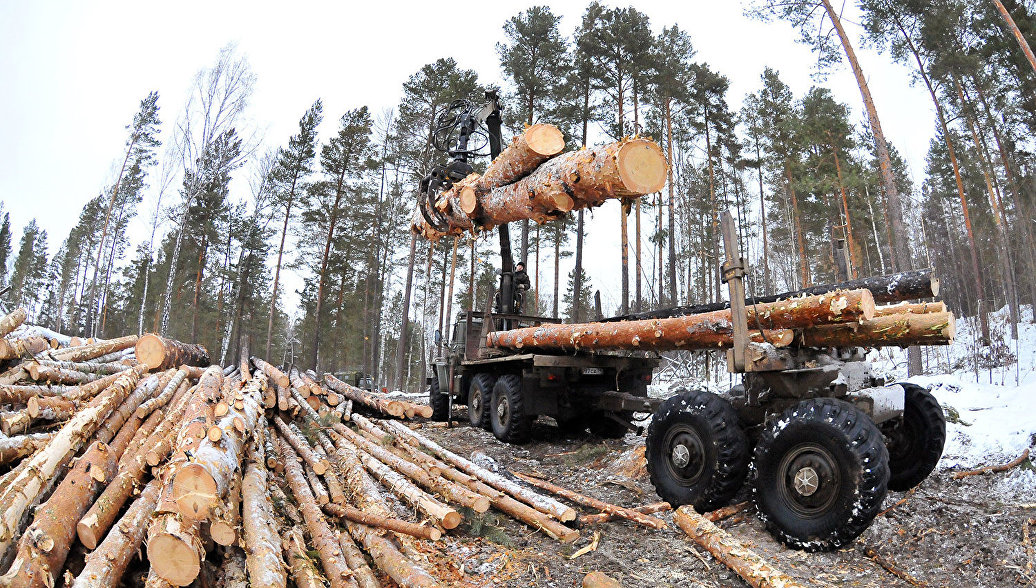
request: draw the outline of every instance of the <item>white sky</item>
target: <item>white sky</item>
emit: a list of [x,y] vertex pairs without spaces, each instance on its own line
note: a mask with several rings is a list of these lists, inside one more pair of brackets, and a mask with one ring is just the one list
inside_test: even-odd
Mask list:
[[[54,251],[73,225],[83,204],[114,179],[126,136],[125,127],[148,91],[159,90],[164,142],[168,141],[195,72],[214,63],[218,50],[232,41],[247,58],[258,78],[248,115],[271,147],[285,144],[305,109],[318,97],[324,100],[323,138],[333,131],[344,110],[368,104],[374,114],[397,104],[403,82],[423,64],[452,55],[462,67],[478,70],[482,83],[502,83],[495,47],[506,19],[537,2],[201,2],[0,2],[0,200],[11,214],[17,240],[23,226],[34,216],[47,232]],[[808,47],[796,43],[797,33],[783,22],[761,23],[742,16],[742,2],[638,0],[635,7],[649,15],[655,33],[674,22],[691,34],[698,56],[732,81],[728,100],[736,111],[744,94],[756,90],[764,66],[776,67],[798,97],[814,85],[815,59]],[[907,159],[915,181],[923,177],[924,159],[934,127],[934,113],[925,90],[910,85],[910,71],[865,48],[856,43],[887,137]],[[618,300],[618,205],[613,203],[596,212],[589,226],[586,267],[607,308]],[[847,67],[841,65],[824,83],[857,113],[862,113],[859,91]],[[588,2],[567,0],[550,3],[568,35],[578,23]],[[146,238],[153,202],[146,200],[131,232],[135,239]],[[241,197],[249,193],[247,169],[236,175],[231,194]],[[859,39],[860,27],[846,21],[850,34]],[[554,272],[544,267],[544,290]],[[149,183],[157,186],[159,169],[155,167]],[[289,277],[289,287],[300,283]]]

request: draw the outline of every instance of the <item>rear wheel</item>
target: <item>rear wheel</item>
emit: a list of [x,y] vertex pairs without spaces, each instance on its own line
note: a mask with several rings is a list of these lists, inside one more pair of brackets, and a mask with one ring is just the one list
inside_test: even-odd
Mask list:
[[812,551],[829,551],[848,544],[865,530],[877,513],[885,496],[889,477],[888,456],[880,432],[868,416],[846,402],[832,399],[814,399],[802,402],[785,411],[765,429],[756,448],[753,464],[753,492],[760,516],[777,539],[791,547]]
[[747,474],[750,453],[745,435],[740,427],[737,415],[730,403],[716,395],[704,391],[697,390],[682,392],[666,400],[657,410],[648,431],[646,442],[647,467],[651,481],[660,497],[674,506],[691,505],[701,513],[723,506],[734,496],[743,484]]
[[432,416],[432,420],[442,422],[448,421],[451,415],[449,413],[450,409],[449,398],[447,394],[443,393],[440,389],[437,371],[433,367],[430,386],[429,384],[429,403],[433,411]]
[[944,412],[930,391],[915,384],[901,383],[905,391],[904,413],[902,417],[882,424],[881,430],[884,436],[889,456],[890,478],[888,484],[889,489],[897,491],[906,491],[920,484],[935,468],[942,455],[946,436]]
[[493,390],[496,380],[490,374],[478,374],[473,377],[469,388],[468,399],[468,411],[469,421],[472,426],[490,430],[490,408]]
[[522,394],[521,375],[508,374],[500,377],[496,382],[493,389],[490,419],[493,433],[499,439],[505,442],[519,444],[527,442],[531,436],[531,426],[535,417],[526,415],[523,407]]

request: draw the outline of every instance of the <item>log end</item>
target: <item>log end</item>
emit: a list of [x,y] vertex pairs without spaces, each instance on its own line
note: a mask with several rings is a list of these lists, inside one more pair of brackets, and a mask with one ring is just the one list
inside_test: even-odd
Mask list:
[[576,519],[577,514],[575,510],[571,508],[566,508],[566,510],[562,512],[561,516],[558,518],[562,522],[567,522],[572,521]]
[[478,207],[478,201],[475,189],[470,186],[459,186],[457,201],[460,209],[464,214],[469,216],[475,213]]
[[554,125],[541,123],[532,125],[525,130],[524,138],[526,143],[532,151],[539,155],[550,157],[559,154],[564,150],[565,142],[563,133]]
[[39,380],[41,367],[40,364],[34,362],[28,364],[25,368],[32,380],[37,381]]
[[33,419],[38,418],[41,412],[40,402],[38,398],[34,396],[28,398],[27,405],[27,409],[29,414]]
[[666,181],[668,168],[665,157],[660,147],[652,141],[645,139],[636,139],[627,142],[621,147],[616,155],[616,162],[620,178],[625,188],[628,193],[641,195],[661,191]]
[[479,496],[473,503],[471,506],[472,510],[478,513],[484,513],[488,511],[491,505],[491,502],[489,498],[485,496]]
[[463,520],[463,516],[458,512],[454,510],[451,510],[442,517],[441,525],[448,530],[457,528]]
[[199,520],[208,516],[211,506],[217,501],[218,489],[216,482],[204,467],[197,463],[190,463],[178,469],[172,481],[172,496],[181,515],[190,520]]
[[[83,519],[77,525],[77,535],[81,543],[87,548],[91,550],[96,548],[100,541],[95,529],[91,525],[89,520]],[[92,520],[96,521],[96,516],[94,516]]]
[[210,536],[215,543],[224,546],[232,546],[237,539],[237,533],[234,527],[225,521],[219,520],[215,520],[210,523],[209,532]]
[[135,348],[135,356],[137,360],[145,365],[150,369],[154,369],[158,368],[163,364],[166,354],[166,350],[164,342],[160,336],[149,333],[142,336],[137,340]]
[[163,533],[152,538],[147,544],[148,559],[152,568],[158,576],[175,586],[188,586],[197,578],[200,572],[200,562],[198,554],[192,545],[173,535]]

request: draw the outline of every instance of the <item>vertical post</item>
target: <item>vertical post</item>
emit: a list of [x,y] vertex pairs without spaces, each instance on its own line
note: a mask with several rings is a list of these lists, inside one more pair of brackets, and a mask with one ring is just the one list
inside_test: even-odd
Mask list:
[[726,260],[722,265],[722,280],[728,284],[733,332],[733,345],[727,354],[728,371],[732,373],[739,373],[744,371],[745,365],[745,355],[747,344],[747,318],[745,306],[745,292],[743,278],[745,273],[743,260],[740,254],[733,217],[728,209],[721,214],[721,230],[724,246]]

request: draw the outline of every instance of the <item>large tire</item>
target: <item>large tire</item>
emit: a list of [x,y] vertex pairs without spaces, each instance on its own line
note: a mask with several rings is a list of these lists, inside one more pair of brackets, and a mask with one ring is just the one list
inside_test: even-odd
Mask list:
[[490,431],[490,409],[493,389],[496,381],[494,377],[488,374],[478,374],[473,377],[469,388],[467,405],[469,421],[472,426],[478,427]]
[[706,512],[727,504],[742,486],[747,475],[750,453],[747,440],[732,406],[725,399],[705,391],[695,390],[682,392],[666,400],[656,412],[649,427],[646,442],[647,471],[658,495],[675,508],[682,505],[692,505],[698,512]]
[[946,437],[945,417],[942,409],[930,391],[915,384],[901,383],[905,391],[904,417],[881,424],[889,457],[890,477],[887,488],[896,491],[906,491],[920,484],[936,467],[941,457]]
[[433,411],[432,416],[432,420],[442,422],[447,422],[450,418],[450,404],[448,395],[441,392],[439,386],[438,375],[433,365],[432,371],[431,382],[429,386],[429,403]]
[[886,494],[889,475],[888,456],[880,432],[868,416],[845,401],[824,398],[804,401],[788,409],[765,429],[756,447],[752,470],[754,498],[761,518],[777,539],[789,546],[810,551],[830,551],[848,544],[864,531],[878,512]]
[[493,388],[492,401],[490,413],[492,430],[495,436],[502,441],[515,444],[521,444],[529,441],[531,434],[531,426],[535,417],[526,415],[523,404],[521,376],[510,374],[499,377]]

